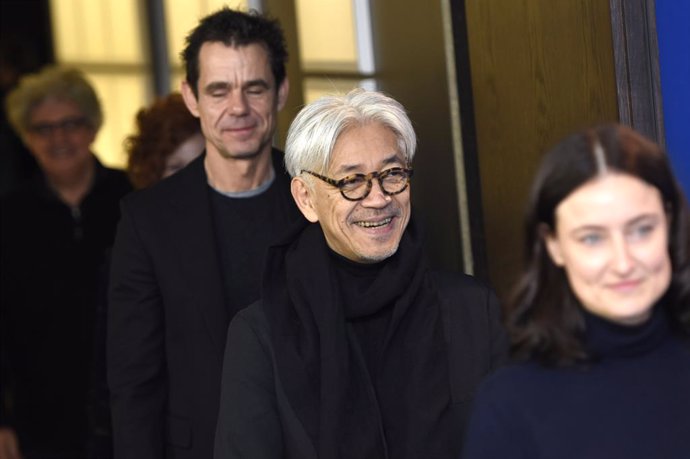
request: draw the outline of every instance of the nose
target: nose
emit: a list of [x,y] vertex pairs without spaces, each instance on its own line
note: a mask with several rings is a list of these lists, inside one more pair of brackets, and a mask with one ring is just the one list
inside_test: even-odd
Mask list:
[[229,97],[229,109],[231,114],[235,116],[242,116],[248,112],[248,106],[244,92],[237,90],[239,91],[232,91]]
[[634,258],[631,252],[629,242],[624,239],[626,238],[617,238],[613,244],[613,252],[612,259],[614,271],[621,276],[625,276],[629,274],[633,271],[635,263]]
[[64,142],[68,135],[65,129],[61,126],[54,126],[51,130],[47,138],[49,139],[51,143],[60,144]]
[[371,189],[369,193],[361,202],[363,206],[368,207],[377,208],[381,208],[385,207],[390,203],[392,199],[390,195],[385,194],[378,180],[373,178],[371,184]]

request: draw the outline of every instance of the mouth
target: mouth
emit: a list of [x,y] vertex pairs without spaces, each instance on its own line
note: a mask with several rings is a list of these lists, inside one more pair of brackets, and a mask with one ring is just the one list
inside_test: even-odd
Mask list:
[[390,217],[377,221],[357,221],[353,223],[359,227],[366,228],[378,228],[386,226],[390,224],[394,217]]
[[642,280],[630,280],[628,281],[624,281],[615,283],[609,285],[609,288],[616,292],[623,293],[631,291],[637,288],[641,284]]
[[253,125],[249,125],[245,126],[237,126],[227,127],[221,130],[227,133],[234,136],[240,136],[240,137],[249,135],[254,132],[255,126]]
[[54,149],[50,151],[50,156],[56,159],[69,157],[72,156],[73,152],[71,149],[65,148],[62,148],[58,149]]

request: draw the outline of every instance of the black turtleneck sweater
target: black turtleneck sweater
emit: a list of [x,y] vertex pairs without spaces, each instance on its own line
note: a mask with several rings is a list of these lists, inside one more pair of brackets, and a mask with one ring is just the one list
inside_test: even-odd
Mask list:
[[361,300],[380,272],[386,261],[370,264],[362,264],[351,261],[332,251],[329,251],[333,261],[334,273],[342,295],[343,306],[347,323],[351,325],[362,349],[367,351],[362,353],[370,377],[374,383],[377,375],[376,368],[381,357],[387,330],[393,310],[392,305],[378,309],[373,313],[366,311],[363,307]]
[[657,308],[649,321],[639,326],[620,326],[591,315],[586,315],[586,347],[593,360],[587,367],[546,368],[534,362],[508,366],[497,372],[484,383],[477,397],[466,439],[464,459],[491,458],[541,458],[634,459],[641,458],[690,459],[690,347],[687,340],[674,335],[661,308]]

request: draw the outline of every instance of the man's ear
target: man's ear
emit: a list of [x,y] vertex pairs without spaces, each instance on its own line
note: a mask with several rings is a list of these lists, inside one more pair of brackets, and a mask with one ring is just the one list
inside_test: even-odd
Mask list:
[[196,117],[199,117],[198,104],[197,98],[194,93],[191,87],[187,81],[183,80],[181,84],[181,93],[183,97],[185,104],[190,112]]
[[291,193],[298,207],[306,219],[311,222],[314,223],[318,222],[318,217],[313,200],[313,191],[307,182],[302,177],[294,177],[291,182]]
[[564,265],[562,250],[560,242],[557,237],[552,230],[545,225],[540,226],[540,236],[543,240],[550,258],[555,265],[561,267]]
[[287,76],[286,76],[278,89],[277,110],[280,111],[285,105],[289,92],[289,81]]

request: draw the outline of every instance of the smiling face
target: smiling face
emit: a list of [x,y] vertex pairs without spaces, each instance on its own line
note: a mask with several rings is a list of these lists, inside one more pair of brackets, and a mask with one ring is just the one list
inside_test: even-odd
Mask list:
[[579,187],[556,207],[556,231],[546,237],[547,249],[554,263],[564,268],[572,290],[585,309],[594,314],[620,324],[635,324],[644,322],[649,316],[652,308],[669,287],[671,279],[671,265],[668,246],[668,221],[659,190],[632,175],[608,173]]
[[96,133],[82,112],[76,104],[70,101],[50,98],[44,101],[31,110],[28,131],[24,139],[28,148],[36,159],[44,173],[53,180],[67,180],[76,175],[83,173],[84,169],[90,167],[91,161],[91,145],[95,139]]
[[208,155],[219,155],[224,158],[251,158],[264,154],[269,155],[276,124],[277,113],[283,106],[287,96],[288,86],[287,79],[277,88],[271,70],[268,53],[262,45],[256,43],[238,47],[226,46],[220,42],[207,42],[202,45],[199,55],[198,99],[185,80],[182,85],[182,93],[189,110],[200,119],[202,130],[206,139],[206,147]]
[[[410,217],[410,187],[398,194],[389,197],[383,193],[377,180],[373,180],[371,192],[361,201],[347,201],[337,188],[318,179],[299,176],[292,180],[292,192],[298,205],[307,219],[312,222],[319,222],[331,249],[346,258],[359,263],[372,263],[384,260],[395,253]],[[339,137],[332,152],[329,168],[324,175],[337,180],[349,175],[358,173],[363,174],[407,165],[398,145],[396,137],[391,130],[378,123],[371,123],[345,130]]]

